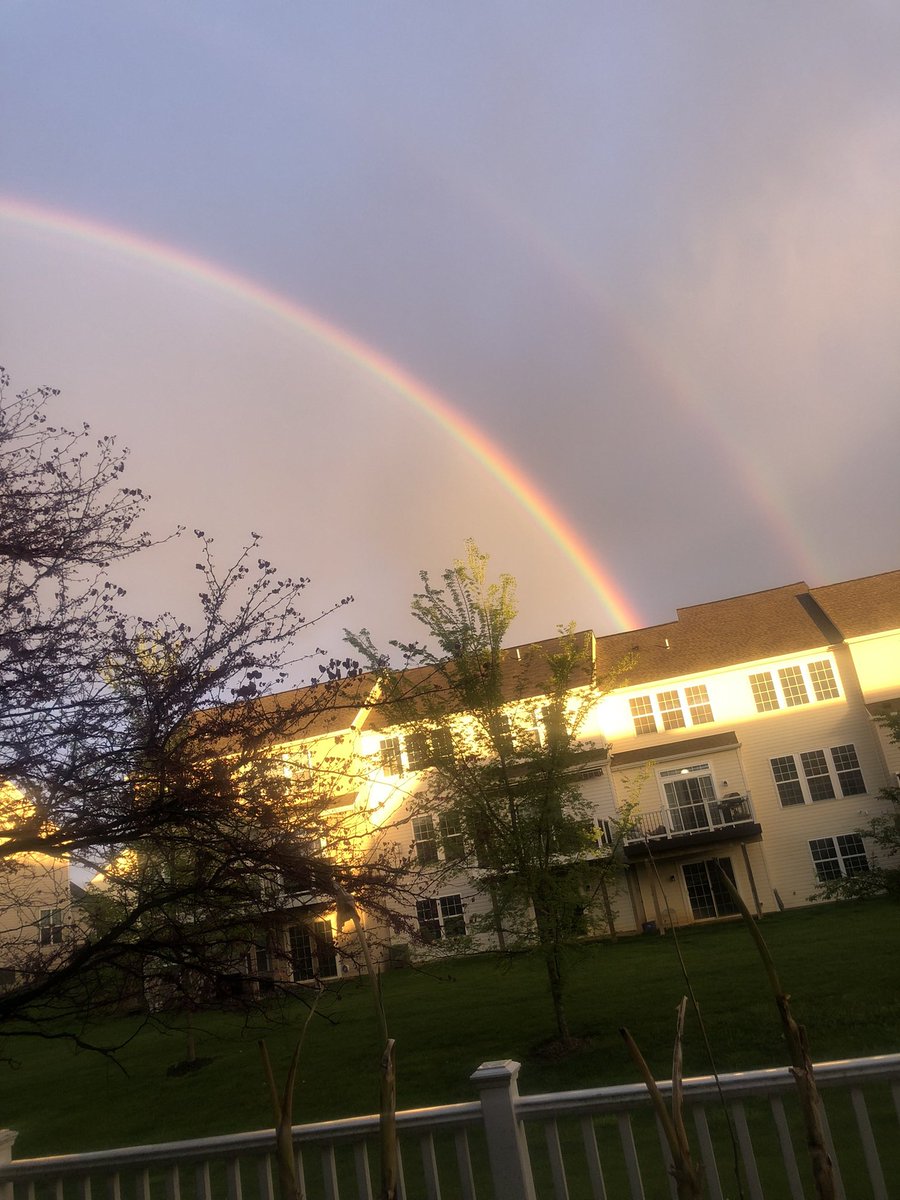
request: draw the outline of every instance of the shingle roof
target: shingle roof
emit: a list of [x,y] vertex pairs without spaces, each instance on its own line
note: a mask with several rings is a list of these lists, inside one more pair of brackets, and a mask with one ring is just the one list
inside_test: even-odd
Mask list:
[[[509,701],[533,698],[548,693],[551,681],[550,658],[561,653],[570,639],[574,642],[577,654],[575,664],[569,679],[569,686],[574,688],[591,683],[594,675],[595,640],[592,631],[582,631],[572,634],[507,648],[502,651],[502,689],[504,698]],[[403,675],[402,696],[412,698],[419,694],[429,697],[430,708],[435,694],[446,690],[446,680],[441,668],[426,666],[411,669]],[[382,729],[396,723],[396,705],[388,704],[380,709],[376,703],[366,723],[366,729]],[[448,713],[461,708],[461,698],[453,695],[445,708]]]
[[732,731],[722,733],[683,739],[676,741],[645,746],[620,753],[611,752],[611,767],[616,769],[683,755],[703,754],[713,750],[735,747],[739,745],[737,735]]
[[[589,684],[594,666],[602,687],[603,677],[613,675],[608,686],[636,685],[696,674],[727,666],[813,650],[849,638],[900,627],[900,570],[811,589],[801,581],[773,589],[680,608],[672,622],[595,639],[590,630],[572,634],[581,652],[570,686]],[[269,696],[260,704],[277,719],[278,712],[297,708],[296,737],[307,738],[347,730],[366,706],[375,678],[367,673],[360,677]],[[563,648],[564,638],[557,637],[504,650],[504,690],[508,699],[532,698],[548,691],[550,657]],[[380,729],[393,723],[389,714],[375,707],[367,716],[366,727]],[[433,667],[408,671],[407,678],[414,687],[436,678]],[[613,677],[619,664],[633,654],[637,657],[623,679]]]
[[597,644],[598,669],[602,674],[633,650],[638,656],[634,667],[626,676],[632,685],[698,673],[730,665],[803,652],[863,634],[900,627],[900,571],[810,589],[803,581],[764,591],[677,609],[677,621],[644,629],[601,637]]
[[900,628],[900,571],[895,571],[811,589],[811,596],[833,622],[844,638],[853,638],[881,631]]

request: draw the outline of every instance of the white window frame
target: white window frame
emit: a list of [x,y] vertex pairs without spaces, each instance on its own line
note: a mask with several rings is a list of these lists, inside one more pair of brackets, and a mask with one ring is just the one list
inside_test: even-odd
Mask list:
[[[858,833],[852,832],[847,834],[820,837],[809,841],[809,849],[817,881],[823,883],[864,873],[870,870],[869,856],[862,838]],[[815,858],[814,846],[825,846],[826,842],[831,844],[831,855],[827,858]],[[839,873],[822,874],[819,868],[827,862],[835,864]],[[862,856],[864,865],[858,862]]]
[[[420,934],[425,941],[431,943],[466,936],[468,932],[465,913],[466,906],[461,893],[452,893],[433,897],[424,897],[416,901],[416,917]],[[462,930],[456,929],[452,932],[447,933],[447,922],[462,922]]]
[[[755,710],[759,714],[796,708],[804,708],[810,704],[823,703],[833,699],[840,699],[842,695],[839,675],[832,659],[827,657],[796,663],[782,664],[748,672],[748,681]],[[805,688],[806,699],[788,703],[789,691],[782,676],[782,672],[798,672]],[[761,708],[757,702],[752,683],[753,679],[762,679],[768,682],[768,688],[774,695],[775,703]],[[832,691],[832,681],[835,695],[819,694]],[[827,679],[826,670],[830,673],[831,679]]]
[[41,908],[38,924],[38,939],[41,947],[61,944],[63,939],[63,910],[59,907]]
[[[704,682],[687,685],[680,685],[634,696],[628,698],[630,716],[634,727],[634,736],[643,737],[657,733],[698,727],[715,723],[716,719],[712,707],[708,687]],[[653,720],[653,728],[638,729],[638,720],[648,721]],[[709,711],[709,719],[697,719],[697,714]],[[635,713],[635,703],[648,711]],[[693,693],[692,697],[687,696],[689,691]]]
[[[864,777],[854,743],[848,743],[827,748],[818,747],[770,757],[769,764],[781,808],[788,808],[819,803],[833,799],[841,799],[868,794]],[[778,782],[798,784],[803,799],[785,804]],[[834,795],[812,798],[811,780],[828,778]],[[796,777],[778,780],[775,763],[785,763],[792,759]],[[828,773],[807,774],[807,764],[813,765],[812,756],[823,755]],[[845,791],[849,777],[858,775],[863,790]],[[848,757],[848,750],[856,761],[856,765],[838,765]],[[836,758],[837,752],[842,752],[841,761]]]
[[413,837],[413,846],[417,862],[421,866],[434,866],[440,862],[438,833],[432,814],[426,813],[412,817],[411,822]]

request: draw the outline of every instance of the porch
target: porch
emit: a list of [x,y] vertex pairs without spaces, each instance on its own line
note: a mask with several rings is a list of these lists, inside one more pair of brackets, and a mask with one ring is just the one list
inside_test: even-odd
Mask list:
[[762,830],[754,815],[749,793],[732,793],[719,798],[694,798],[666,808],[636,814],[634,826],[625,835],[625,854],[628,859],[646,858],[650,852],[657,854],[739,839],[743,841],[758,840],[762,835]]
[[[667,1152],[643,1084],[520,1097],[517,1062],[484,1063],[472,1076],[477,1101],[398,1113],[401,1198],[478,1200],[491,1196],[512,1200],[626,1197],[641,1200],[675,1196]],[[182,1195],[204,1200],[275,1200],[272,1130],[237,1135],[33,1160],[11,1160],[15,1133],[0,1131],[0,1197],[4,1200],[54,1196],[61,1200],[107,1195],[118,1200],[179,1200]],[[808,1200],[813,1195],[793,1079],[788,1067],[685,1080],[684,1098],[691,1138],[711,1200],[737,1195],[736,1163],[747,1200]],[[900,1054],[816,1065],[815,1071],[825,1101],[829,1150],[836,1169],[838,1200],[890,1200],[886,1179],[900,1178]],[[378,1118],[372,1116],[294,1127],[294,1141],[304,1192],[311,1200],[373,1200]]]

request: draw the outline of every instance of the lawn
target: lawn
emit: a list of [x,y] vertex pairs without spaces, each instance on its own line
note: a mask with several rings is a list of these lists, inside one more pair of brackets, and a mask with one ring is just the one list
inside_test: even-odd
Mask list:
[[[482,956],[441,962],[424,971],[398,970],[383,977],[386,1002],[398,1053],[398,1105],[404,1108],[475,1098],[468,1077],[481,1061],[511,1057],[523,1063],[520,1087],[526,1093],[636,1081],[617,1030],[627,1023],[659,1077],[669,1077],[674,1010],[685,988],[672,937],[635,937],[578,947],[572,956],[569,1010],[574,1032],[588,1041],[581,1051],[563,1060],[543,1051],[554,1030],[542,965],[535,956]],[[184,1021],[174,1018],[169,1028],[145,1027],[110,1060],[62,1042],[6,1038],[0,1068],[0,1125],[17,1130],[16,1157],[83,1150],[261,1128],[273,1124],[256,1041],[264,1036],[277,1069],[286,1063],[306,1009],[293,1000],[251,1015],[211,1012],[195,1018],[198,1055],[211,1061],[199,1071],[173,1076],[166,1071],[185,1056]],[[879,900],[813,908],[765,918],[761,924],[799,1018],[807,1025],[816,1061],[900,1050],[900,906]],[[756,951],[740,923],[684,929],[678,938],[721,1071],[783,1064],[786,1060],[780,1028]],[[369,991],[364,981],[352,981],[325,991],[309,1028],[298,1082],[294,1121],[301,1122],[371,1112],[377,1107],[377,1032]],[[693,1014],[687,1029],[685,1074],[707,1073],[710,1069]],[[123,1041],[134,1028],[124,1020],[93,1029],[94,1038]]]

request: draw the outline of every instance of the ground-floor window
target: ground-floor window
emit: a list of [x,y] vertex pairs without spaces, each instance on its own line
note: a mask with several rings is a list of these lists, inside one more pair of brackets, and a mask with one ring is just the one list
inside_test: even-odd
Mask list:
[[716,868],[718,865],[734,886],[735,878],[730,858],[719,858],[684,865],[683,872],[686,888],[694,919],[698,920],[736,914],[738,909],[725,887]]
[[337,958],[332,926],[328,921],[318,920],[308,925],[297,925],[290,928],[289,933],[292,979],[297,982],[320,978],[330,978],[337,975]]
[[864,844],[859,833],[841,835],[811,840],[809,845],[819,883],[859,874],[870,869]]
[[427,943],[447,938],[465,936],[466,928],[464,910],[460,893],[418,900],[416,904],[416,913],[421,936]]

